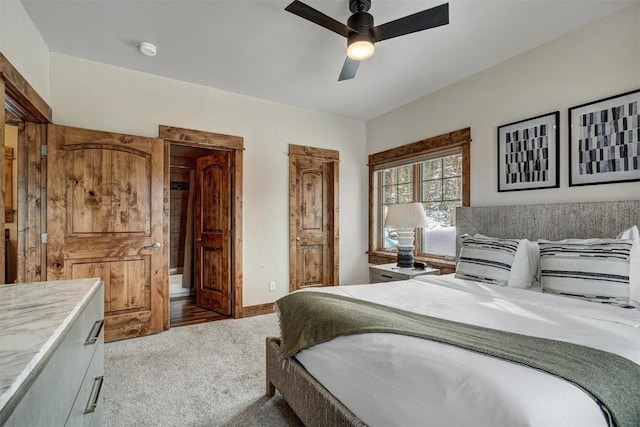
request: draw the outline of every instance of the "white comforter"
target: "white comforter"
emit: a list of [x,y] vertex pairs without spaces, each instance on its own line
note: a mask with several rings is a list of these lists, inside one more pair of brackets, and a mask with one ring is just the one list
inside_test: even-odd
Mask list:
[[[439,343],[393,334],[362,334],[342,337],[299,352],[295,357],[308,371],[361,420],[372,426],[539,426],[543,427],[606,426],[606,421],[600,409],[588,395],[572,384],[551,375],[526,367]],[[418,313],[524,334],[567,341],[608,351],[620,355],[640,364],[640,310],[620,308],[525,290],[508,288],[456,279],[450,276],[425,276],[409,281],[312,289],[381,303]]]

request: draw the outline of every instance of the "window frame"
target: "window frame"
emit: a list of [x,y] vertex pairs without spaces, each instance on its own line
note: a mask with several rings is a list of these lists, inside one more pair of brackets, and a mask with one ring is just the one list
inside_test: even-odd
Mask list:
[[[465,128],[380,152],[368,155],[369,177],[369,235],[368,256],[369,262],[375,264],[391,262],[396,258],[397,249],[383,249],[381,243],[382,236],[378,229],[381,220],[382,204],[380,200],[379,193],[382,178],[376,179],[376,173],[380,168],[398,166],[397,162],[410,162],[414,158],[418,163],[422,157],[437,155],[441,152],[444,156],[449,151],[457,148],[460,152],[462,157],[462,206],[470,206],[470,128]],[[416,249],[413,256],[418,260],[425,261],[448,272],[454,268],[456,262],[445,256],[417,252],[422,246],[422,233],[416,233]],[[421,165],[417,163],[414,167],[414,201],[419,195],[421,182],[415,182],[415,173]]]

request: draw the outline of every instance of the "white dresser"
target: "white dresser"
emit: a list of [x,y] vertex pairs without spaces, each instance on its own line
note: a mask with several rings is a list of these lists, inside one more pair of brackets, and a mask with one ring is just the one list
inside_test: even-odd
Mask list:
[[104,307],[103,284],[98,278],[5,285],[0,285],[0,426],[98,426],[102,424],[102,399],[101,395],[104,366],[104,335],[103,331]]

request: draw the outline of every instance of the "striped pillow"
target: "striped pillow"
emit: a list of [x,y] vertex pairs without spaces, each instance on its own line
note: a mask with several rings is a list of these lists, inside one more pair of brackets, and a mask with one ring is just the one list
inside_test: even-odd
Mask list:
[[573,241],[557,242],[539,241],[540,250],[541,280],[543,291],[584,298],[595,301],[614,303],[629,303],[629,285],[630,253],[632,246],[632,240],[596,239],[589,241]]
[[634,226],[624,231],[617,236],[617,239],[629,239],[634,243],[631,250],[630,271],[629,275],[630,281],[630,299],[640,303],[640,233],[638,226]]
[[461,236],[461,249],[456,270],[455,278],[460,278],[502,285],[508,285],[511,269],[520,240],[509,239],[481,238],[475,238],[465,234]]

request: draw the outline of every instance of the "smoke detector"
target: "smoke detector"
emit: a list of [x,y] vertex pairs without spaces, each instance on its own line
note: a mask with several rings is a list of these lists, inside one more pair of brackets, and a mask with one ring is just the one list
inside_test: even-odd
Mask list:
[[151,57],[156,56],[157,50],[155,45],[151,43],[145,42],[141,42],[139,46],[139,49],[142,54]]

